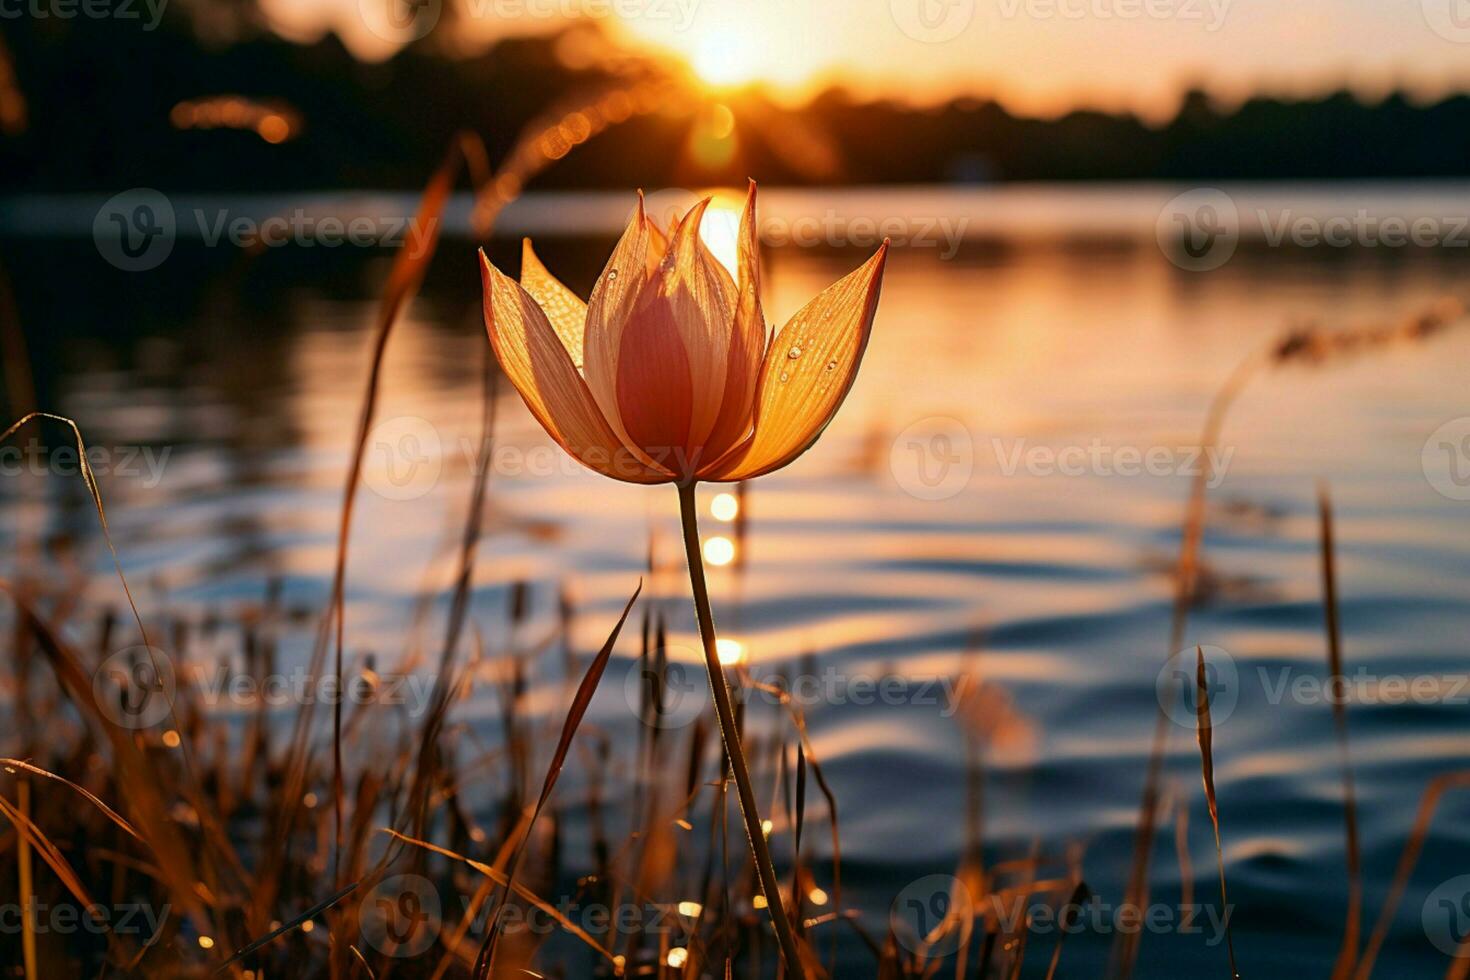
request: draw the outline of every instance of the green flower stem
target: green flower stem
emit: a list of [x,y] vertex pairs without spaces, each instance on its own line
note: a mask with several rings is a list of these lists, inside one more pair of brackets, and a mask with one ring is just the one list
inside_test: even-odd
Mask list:
[[717,650],[717,636],[713,620],[698,534],[695,485],[693,481],[678,486],[683,535],[695,606],[713,698],[723,741],[737,789],[743,819],[761,886],[781,949],[787,976],[793,980],[806,980],[791,924],[782,904],[781,893],[770,851],[763,830],[756,797],[737,729],[730,693]]

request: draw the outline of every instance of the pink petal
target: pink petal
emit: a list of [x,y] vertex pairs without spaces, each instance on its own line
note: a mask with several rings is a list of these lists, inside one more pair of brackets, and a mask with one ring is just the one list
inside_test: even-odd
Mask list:
[[[679,345],[687,362],[685,379],[645,371],[646,382],[668,389],[652,397],[662,398],[670,411],[684,406],[683,393],[689,391],[687,412],[680,418],[663,422],[660,435],[671,436],[683,431],[684,462],[697,466],[705,443],[718,418],[725,391],[735,304],[735,284],[699,239],[699,226],[709,202],[706,198],[689,211],[674,232],[664,261],[645,287],[632,318],[646,318],[635,348],[630,335],[624,335],[623,359],[637,348],[640,360],[671,371],[677,364],[676,355],[650,350],[651,343]],[[624,388],[624,376],[620,370],[619,387],[620,412],[626,412],[630,391]],[[631,431],[634,442],[645,447],[648,443]]]
[[[607,423],[622,442],[637,451],[637,444],[629,434],[622,418],[618,402],[618,366],[621,355],[623,333],[632,310],[647,280],[646,270],[650,248],[649,222],[644,212],[643,199],[640,191],[637,208],[592,291],[588,307],[584,331],[584,378]],[[643,459],[645,465],[653,466],[651,459]]]
[[672,305],[652,285],[643,291],[622,332],[622,348],[618,362],[617,394],[618,408],[628,439],[656,464],[681,476],[688,475],[688,443],[693,392],[689,360]]

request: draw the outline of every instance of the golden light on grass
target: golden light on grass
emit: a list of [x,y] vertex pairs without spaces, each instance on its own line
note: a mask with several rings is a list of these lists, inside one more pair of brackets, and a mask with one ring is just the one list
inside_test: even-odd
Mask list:
[[817,906],[823,906],[827,904],[830,898],[827,892],[819,887],[812,887],[807,894],[808,901]]
[[688,950],[684,947],[672,947],[666,955],[666,963],[670,968],[679,969],[683,967],[688,959]]
[[752,903],[753,907],[758,910],[768,909],[768,903],[764,895],[760,894],[753,895]]
[[681,915],[690,918],[697,918],[702,912],[702,905],[697,902],[686,900],[678,903],[678,910]]
[[162,736],[162,741],[165,747],[173,749],[179,747],[181,743],[181,737],[177,731],[171,729],[164,732]]
[[[636,484],[674,483],[678,491],[685,554],[716,712],[762,894],[777,898],[771,917],[788,977],[802,980],[806,975],[790,920],[779,904],[780,889],[741,740],[714,626],[698,529],[696,483],[742,481],[785,467],[812,447],[844,401],[865,351],[876,311],[887,250],[886,241],[866,263],[818,295],[792,317],[771,341],[761,303],[755,184],[751,181],[738,225],[734,276],[721,264],[699,234],[710,199],[699,202],[668,229],[647,216],[641,201],[586,303],[553,276],[524,242],[521,282],[506,277],[481,253],[485,322],[496,358],[533,415],[562,448],[596,473]],[[726,555],[726,546],[716,545],[712,561]]]
[[735,545],[728,537],[716,535],[711,537],[705,541],[703,549],[704,558],[710,565],[723,566],[730,564],[735,559]]
[[727,492],[721,492],[714,497],[711,502],[711,515],[717,520],[725,522],[733,521],[739,512],[739,502],[735,494]]
[[198,945],[203,949],[208,950],[214,948],[215,942],[213,938],[205,935],[200,935],[197,940]]

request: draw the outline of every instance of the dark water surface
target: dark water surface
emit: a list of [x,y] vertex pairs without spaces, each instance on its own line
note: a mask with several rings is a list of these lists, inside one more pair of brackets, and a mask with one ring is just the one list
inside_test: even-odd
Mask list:
[[[1198,431],[1209,400],[1239,361],[1297,320],[1344,328],[1394,322],[1448,294],[1470,297],[1464,249],[1244,249],[1215,272],[1181,271],[1153,243],[1153,198],[1097,195],[1086,210],[1065,192],[1030,189],[995,205],[1009,220],[985,229],[985,200],[929,192],[859,198],[873,214],[978,216],[963,248],[901,247],[892,254],[872,344],[849,402],[817,447],[796,464],[748,489],[738,566],[711,568],[717,616],[758,675],[795,671],[810,655],[820,695],[806,706],[815,749],[840,803],[845,897],[881,936],[892,896],[928,875],[954,873],[967,833],[966,715],[948,701],[957,674],[977,669],[988,683],[983,824],[987,863],[1042,854],[1045,876],[1065,876],[1069,846],[1079,849],[1088,886],[1112,907],[1123,899],[1167,643],[1173,561]],[[1470,693],[1464,682],[1470,621],[1466,427],[1435,431],[1469,414],[1470,329],[1329,365],[1264,372],[1245,389],[1225,427],[1205,546],[1208,589],[1191,617],[1186,642],[1220,648],[1214,757],[1236,947],[1244,977],[1328,974],[1347,912],[1341,773],[1325,676],[1315,483],[1328,480],[1336,504],[1342,623],[1370,929],[1430,778],[1466,765]],[[102,262],[89,239],[11,235],[1,246],[36,369],[38,405],[75,417],[91,443],[119,453],[100,475],[124,564],[147,611],[199,616],[256,603],[273,577],[294,606],[320,610],[329,588],[342,480],[369,359],[369,329],[388,260],[366,249],[274,249],[257,258],[183,239],[159,269],[125,274]],[[447,240],[423,294],[408,310],[388,350],[380,418],[354,531],[348,585],[348,648],[390,666],[416,648],[436,656],[443,603],[416,629],[417,596],[428,586],[446,595],[470,483],[486,348],[472,247]],[[558,586],[576,596],[581,651],[595,650],[655,549],[646,598],[670,614],[677,657],[696,662],[671,489],[616,485],[576,469],[555,452],[508,386],[502,386],[494,471],[471,608],[490,653],[504,643],[510,584],[532,583],[532,610],[517,643],[553,635]],[[1470,871],[1470,801],[1451,795],[1442,803],[1374,975],[1441,976],[1450,959],[1431,942],[1451,933],[1465,889],[1441,884]],[[1190,717],[1182,714],[1169,739],[1168,806],[1153,854],[1153,901],[1175,920],[1185,894],[1219,909],[1214,850]],[[83,536],[96,604],[120,602],[78,481],[7,474],[0,486],[4,540],[36,527]],[[767,250],[766,309],[778,323],[867,252],[787,246]],[[1142,938],[1141,975],[1226,976],[1225,953],[1203,911],[1198,934],[1164,926]],[[595,235],[545,240],[542,257],[584,296],[611,241],[601,217]],[[637,646],[630,636],[606,676],[591,721],[630,749],[635,725],[624,682]],[[1112,938],[1112,917],[1069,939],[1061,976],[1098,976]],[[499,701],[488,672],[457,716],[494,744]],[[554,718],[567,698],[559,660],[547,654],[529,702]],[[508,218],[517,231],[567,217],[581,201],[544,199]],[[1060,224],[1086,211],[1086,242],[1025,233],[1027,212]],[[817,801],[802,846],[827,882],[825,806]],[[1036,934],[1026,976],[1042,976],[1056,936]],[[785,213],[822,214],[825,198],[775,195]],[[864,976],[867,955],[844,929],[845,975]],[[1177,810],[1187,810],[1188,882],[1176,852]],[[705,535],[734,536],[710,511],[716,487],[704,494]],[[519,267],[509,236],[490,250],[503,269]],[[304,660],[311,630],[302,628],[289,655]],[[776,713],[757,707],[751,725],[767,732]],[[776,853],[789,854],[789,828],[779,821]],[[671,722],[690,722],[701,687]],[[577,800],[579,761],[561,791]]]

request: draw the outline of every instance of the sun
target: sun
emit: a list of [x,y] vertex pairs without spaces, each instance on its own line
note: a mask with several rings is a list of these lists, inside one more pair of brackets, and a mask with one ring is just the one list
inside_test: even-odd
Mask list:
[[750,36],[728,31],[704,35],[698,41],[690,57],[691,64],[701,79],[712,86],[725,87],[747,83],[761,78],[760,49]]
[[688,66],[689,73],[714,96],[726,96],[733,90],[754,86],[795,98],[808,94],[816,76],[834,68],[834,63],[814,55],[812,38],[818,35],[814,13],[790,0],[695,0],[684,5],[698,13],[683,20],[647,17],[619,18],[618,23],[632,40],[646,42]]

